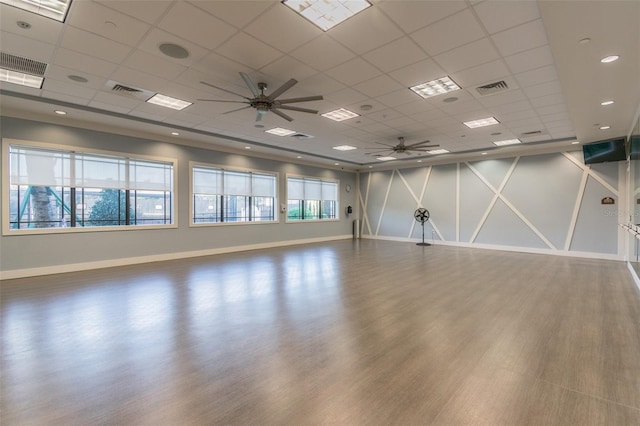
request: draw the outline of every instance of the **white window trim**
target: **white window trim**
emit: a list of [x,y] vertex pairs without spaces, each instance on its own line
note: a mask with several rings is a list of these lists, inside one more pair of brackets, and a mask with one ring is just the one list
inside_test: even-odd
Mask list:
[[[340,207],[342,203],[341,198],[340,183],[339,179],[328,178],[315,176],[293,174],[287,173],[285,177],[285,191],[286,197],[283,205],[287,207],[285,214],[285,223],[289,224],[308,223],[318,223],[337,222],[341,220]],[[288,220],[288,179],[290,178],[294,178],[318,180],[328,182],[333,182],[337,184],[337,191],[338,197],[336,209],[336,218],[330,219],[316,219],[294,220]]]
[[[115,151],[102,150],[77,146],[57,144],[34,141],[6,138],[2,138],[2,236],[9,236],[44,234],[99,232],[130,231],[178,228],[178,160],[174,158],[161,157]],[[13,144],[41,148],[74,151],[91,154],[99,154],[126,157],[134,159],[157,161],[171,163],[173,168],[172,208],[171,215],[173,219],[173,224],[151,225],[126,225],[95,227],[51,228],[11,229],[9,225],[9,199],[10,195],[9,154],[9,146]]]
[[[280,173],[275,171],[254,169],[250,168],[224,165],[193,161],[189,161],[189,226],[194,228],[203,227],[237,226],[256,225],[267,225],[278,224],[280,221],[280,210],[279,205],[280,201]],[[274,175],[276,179],[276,198],[274,208],[275,220],[271,221],[256,221],[234,222],[216,222],[194,223],[193,220],[194,215],[193,196],[193,167],[199,167],[224,170],[236,172],[257,173]]]

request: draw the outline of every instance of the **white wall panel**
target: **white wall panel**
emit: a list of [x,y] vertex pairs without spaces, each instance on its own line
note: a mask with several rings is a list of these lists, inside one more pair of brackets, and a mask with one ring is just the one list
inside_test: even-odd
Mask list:
[[430,221],[438,228],[444,240],[449,241],[456,241],[456,209],[457,165],[451,165],[433,166],[429,181],[422,201],[422,205],[429,210],[431,217]]
[[497,200],[487,219],[477,237],[474,243],[503,246],[525,247],[543,249],[549,248],[522,219],[515,214],[513,210],[506,205],[503,200]]
[[487,180],[496,188],[499,187],[510,168],[514,160],[513,158],[506,158],[504,159],[491,159],[480,161],[470,162],[471,165]]
[[[408,238],[414,219],[413,214],[417,206],[417,202],[410,190],[400,175],[400,171],[395,172],[382,218],[378,235],[385,236],[395,236],[400,235]],[[420,193],[416,194],[419,198]]]
[[[495,195],[495,193],[465,164],[461,166],[460,176],[461,180],[460,185],[460,241],[471,243],[486,213]],[[499,182],[496,187],[500,185]]]
[[362,233],[364,235],[369,234],[369,229],[373,235],[377,235],[377,230],[380,218],[384,207],[385,199],[390,181],[393,171],[387,171],[385,172],[375,173],[371,174],[370,181],[370,187],[368,188],[368,192],[365,209],[367,217],[368,227],[366,223]]

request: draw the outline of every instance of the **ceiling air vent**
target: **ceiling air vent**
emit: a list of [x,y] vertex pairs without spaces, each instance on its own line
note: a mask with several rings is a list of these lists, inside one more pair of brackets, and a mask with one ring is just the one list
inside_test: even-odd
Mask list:
[[111,92],[117,94],[136,99],[145,101],[154,95],[156,93],[150,91],[139,88],[128,86],[121,83],[115,81],[109,80],[106,84],[107,89]]
[[30,59],[17,56],[3,52],[0,52],[0,68],[1,68],[36,76],[44,77],[47,65],[46,63],[37,61]]
[[531,131],[522,133],[521,136],[525,137],[532,136],[541,135],[542,133],[542,131],[541,130],[537,130],[535,131]]
[[503,81],[496,82],[477,87],[476,89],[478,93],[482,96],[489,95],[509,90],[507,83]]

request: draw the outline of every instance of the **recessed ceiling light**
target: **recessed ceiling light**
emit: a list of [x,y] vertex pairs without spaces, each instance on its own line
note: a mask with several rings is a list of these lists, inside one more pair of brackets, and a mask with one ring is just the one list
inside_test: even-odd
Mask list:
[[295,158],[300,159],[302,158],[302,156],[298,156]]
[[422,97],[426,98],[461,89],[449,76],[445,76],[434,80],[411,87],[410,89]]
[[607,130],[611,128],[611,126],[607,125],[605,125],[598,128],[601,130]]
[[43,77],[36,76],[20,72],[14,71],[8,69],[0,68],[0,81],[2,81],[10,83],[38,89],[42,88],[42,86],[44,79]]
[[426,152],[433,155],[439,154],[443,154],[448,153],[451,151],[444,149],[439,149],[435,150],[431,150]]
[[245,146],[244,148],[245,150],[249,150],[252,148],[249,146]]
[[373,168],[373,166],[369,165],[368,168]]
[[379,156],[381,157],[377,157],[377,160],[383,161],[387,161],[396,160],[396,157],[386,156]]
[[337,162],[335,162],[334,165],[336,165],[336,166],[340,164]]
[[487,155],[487,152],[482,152],[481,155]]
[[572,145],[576,145],[580,143],[579,141],[575,141],[571,142]]
[[497,124],[500,122],[493,117],[487,117],[489,118],[485,118],[471,121],[465,122],[463,124],[470,128],[475,128],[487,126]]
[[[17,21],[16,23],[19,28],[28,30],[29,29],[32,27],[30,23],[23,21]],[[5,2],[0,0],[0,2],[4,3]]]
[[155,94],[155,95],[146,101],[146,102],[157,105],[177,110],[182,110],[188,106],[192,105],[192,103],[160,94]]
[[0,0],[0,2],[5,4],[50,18],[62,22],[65,20],[69,8],[70,0],[45,0],[47,1],[39,0]]
[[54,110],[55,113],[59,115],[66,115],[67,113],[67,112],[60,110]]
[[518,139],[507,139],[509,140],[494,141],[493,143],[497,146],[503,146],[519,144],[522,142]]
[[358,149],[356,147],[348,145],[339,145],[341,146],[336,146],[332,147],[333,149],[341,151],[346,151]]
[[177,136],[180,134],[177,132],[171,132],[171,135]]
[[424,161],[420,159],[421,160],[417,160],[418,163],[420,163]]
[[371,6],[371,2],[364,0],[337,0],[332,1],[320,0],[283,0],[282,3],[323,30],[326,31],[367,8]]
[[602,107],[603,106],[605,106],[609,105],[614,104],[614,101],[612,100],[607,100],[609,101],[605,101],[601,102]]
[[172,58],[179,59],[183,59],[189,57],[190,54],[188,50],[181,46],[173,43],[163,43],[158,46],[158,48],[163,54]]
[[295,131],[283,128],[276,127],[269,130],[267,130],[264,132],[279,136],[288,136],[296,133]]
[[353,118],[359,116],[359,114],[353,112],[343,108],[341,108],[336,110],[321,114],[323,117],[328,118],[335,121],[342,121]]
[[365,105],[361,105],[360,108],[363,111],[369,111],[373,109],[372,105],[366,104]]
[[602,58],[600,62],[604,63],[608,63],[613,62],[619,59],[619,56],[617,55],[611,55],[603,58]]

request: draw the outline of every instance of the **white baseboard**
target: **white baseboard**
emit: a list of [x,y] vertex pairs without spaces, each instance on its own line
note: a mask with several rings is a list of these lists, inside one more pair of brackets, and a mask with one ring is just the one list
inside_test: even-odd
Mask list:
[[[434,245],[454,246],[456,247],[475,248],[493,250],[517,252],[535,254],[540,254],[561,256],[607,260],[624,261],[622,255],[601,253],[588,252],[568,251],[511,246],[494,245],[445,241],[439,240],[430,240],[428,239],[424,241]],[[416,243],[421,242],[421,239],[381,236],[362,235],[361,238],[365,239],[386,240],[391,241]]]
[[639,290],[640,290],[640,279],[637,274],[637,273],[631,264],[631,262],[627,262],[627,266],[634,281]]
[[288,246],[332,241],[336,240],[353,239],[352,234],[345,235],[282,241],[219,248],[144,256],[124,258],[60,265],[41,267],[0,271],[0,280],[4,280],[29,277],[65,273],[139,264],[205,256],[254,250],[265,249]]

